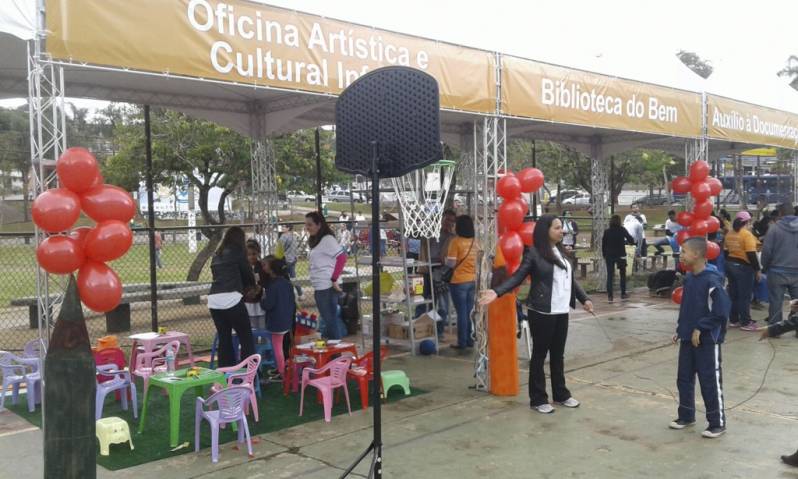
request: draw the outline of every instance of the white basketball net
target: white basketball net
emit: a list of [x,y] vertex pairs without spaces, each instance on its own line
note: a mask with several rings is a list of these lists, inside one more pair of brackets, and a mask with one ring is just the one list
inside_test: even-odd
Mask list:
[[442,216],[451,183],[455,162],[448,160],[442,160],[434,164],[414,171],[398,178],[391,178],[402,211],[406,237],[438,238],[440,233]]

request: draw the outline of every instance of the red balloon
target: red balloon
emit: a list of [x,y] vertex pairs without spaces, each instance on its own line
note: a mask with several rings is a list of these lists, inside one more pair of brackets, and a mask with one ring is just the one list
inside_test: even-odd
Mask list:
[[98,223],[107,220],[117,220],[127,223],[134,217],[136,210],[135,204],[133,199],[129,193],[123,189],[115,186],[106,184],[90,190],[82,195],[81,200],[81,206],[86,214]]
[[688,193],[692,186],[692,184],[689,178],[683,176],[679,176],[672,181],[672,189],[674,193]]
[[707,200],[696,203],[693,210],[693,214],[694,220],[703,220],[707,219],[711,216],[713,208],[713,204],[711,200]]
[[98,171],[91,185],[88,189],[87,191],[103,185],[104,183],[104,178],[102,174]]
[[676,233],[676,239],[677,242],[680,246],[691,236],[688,232],[688,230],[681,230]]
[[520,171],[517,176],[521,183],[522,191],[528,193],[533,193],[540,189],[544,183],[544,175],[538,168],[525,168]]
[[517,198],[517,200],[521,203],[523,211],[525,216],[529,213],[529,205],[527,201],[522,197]]
[[710,169],[709,165],[706,161],[702,160],[698,160],[691,165],[690,168],[689,178],[694,184],[699,182],[703,182],[707,177],[709,173]]
[[716,243],[712,241],[708,241],[707,246],[707,251],[706,256],[708,260],[713,260],[717,259],[720,255],[721,251],[720,246]]
[[67,235],[71,238],[77,241],[79,246],[82,252],[84,250],[85,242],[87,235],[91,232],[93,228],[89,227],[79,227],[74,229]]
[[677,304],[681,304],[683,297],[683,286],[682,288],[681,286],[674,289],[671,296],[672,301]]
[[693,198],[697,203],[705,201],[710,198],[711,194],[711,190],[709,184],[705,182],[701,182],[697,183],[694,183],[691,189],[691,194]]
[[713,216],[711,216],[706,220],[708,224],[708,233],[714,233],[720,230],[721,224],[719,219]]
[[36,250],[36,255],[39,265],[46,271],[53,274],[68,274],[80,268],[85,261],[85,257],[79,242],[72,238],[64,236],[50,236],[40,243]]
[[696,220],[687,230],[690,237],[697,237],[704,236],[708,233],[709,225],[706,220]]
[[57,233],[70,229],[80,215],[80,198],[73,192],[65,188],[50,189],[40,194],[34,201],[31,208],[32,218],[35,224],[40,228],[50,233]]
[[534,222],[524,222],[518,230],[524,245],[527,246],[534,246],[534,231],[536,223]]
[[717,196],[722,192],[723,188],[722,182],[719,179],[712,177],[706,179],[706,183],[710,186],[710,191],[712,196]]
[[111,261],[121,257],[129,250],[132,244],[133,238],[132,232],[127,224],[116,220],[109,220],[100,223],[86,236],[84,248],[86,256],[90,259],[95,261],[102,262]]
[[65,187],[78,194],[80,194],[91,188],[96,178],[100,173],[95,157],[87,149],[80,147],[73,147],[66,150],[56,162],[56,170],[59,180]]
[[498,210],[498,217],[500,224],[504,226],[509,231],[516,231],[522,224],[527,210],[519,198],[514,200],[504,201],[500,206]]
[[520,259],[518,262],[514,263],[507,263],[506,266],[508,272],[511,276],[515,271],[517,271],[520,266]]
[[112,310],[119,304],[122,293],[122,284],[117,274],[109,267],[104,263],[88,260],[80,269],[77,280],[78,288],[82,302],[89,308],[97,312],[107,312]]
[[693,222],[694,218],[692,213],[686,211],[682,211],[676,214],[676,219],[677,223],[684,227],[688,227]]
[[497,194],[507,200],[518,198],[521,194],[521,182],[516,176],[503,176],[497,183]]
[[519,262],[523,254],[524,246],[521,236],[515,231],[508,231],[499,238],[499,245],[507,263],[515,263]]

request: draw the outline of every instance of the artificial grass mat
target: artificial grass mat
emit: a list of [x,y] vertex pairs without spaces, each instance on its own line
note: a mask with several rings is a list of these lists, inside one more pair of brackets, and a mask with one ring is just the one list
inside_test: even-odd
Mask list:
[[[102,417],[120,417],[128,422],[135,449],[131,451],[127,443],[110,445],[110,456],[101,456],[97,447],[97,464],[111,470],[118,470],[170,457],[194,452],[195,397],[192,389],[182,395],[180,426],[178,445],[188,441],[189,446],[172,452],[169,443],[169,410],[168,397],[161,393],[161,388],[153,388],[150,392],[150,402],[144,432],[138,435],[138,420],[133,418],[132,410],[124,411],[113,393],[107,394]],[[269,433],[314,421],[323,421],[323,406],[316,401],[316,388],[308,387],[305,392],[305,405],[302,417],[298,416],[300,396],[296,394],[283,395],[281,383],[274,383],[262,388],[262,397],[258,398],[260,421],[255,423],[251,411],[247,418],[251,436]],[[6,407],[35,426],[41,427],[41,411],[39,407],[32,413],[28,412],[24,394],[20,394],[18,405],[10,405],[10,400],[6,400]],[[428,392],[411,386],[411,396],[405,396],[399,387],[389,391],[388,403]],[[357,383],[349,382],[349,389],[352,412],[362,410]],[[202,449],[211,448],[210,430],[207,421],[203,420],[201,424],[200,445]],[[220,454],[223,444],[236,441],[238,435],[228,426],[219,433]],[[346,405],[343,394],[339,393],[339,399],[332,409],[333,416],[347,413]],[[140,379],[137,383],[139,417],[142,409],[143,389]],[[241,455],[246,454],[246,446],[242,445]],[[203,397],[208,397],[208,386]],[[335,427],[334,420],[329,427]]]

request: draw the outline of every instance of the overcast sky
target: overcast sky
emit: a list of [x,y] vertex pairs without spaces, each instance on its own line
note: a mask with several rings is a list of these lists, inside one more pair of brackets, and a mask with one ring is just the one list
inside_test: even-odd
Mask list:
[[[790,54],[798,54],[798,0],[669,0],[665,2],[638,0],[570,0],[524,1],[495,0],[487,1],[461,0],[272,0],[261,2],[377,27],[570,66],[590,69],[604,60],[611,59],[611,74],[667,84],[672,80],[660,77],[656,67],[671,60],[679,49],[694,51],[720,68],[734,72],[746,71],[769,76],[783,68]],[[79,102],[85,106],[97,106],[98,102]],[[728,81],[745,81],[730,74]],[[14,102],[5,101],[0,104],[7,106]]]

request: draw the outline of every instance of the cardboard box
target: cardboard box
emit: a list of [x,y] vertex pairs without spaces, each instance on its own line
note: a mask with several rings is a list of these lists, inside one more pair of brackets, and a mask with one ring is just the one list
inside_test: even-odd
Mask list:
[[[435,323],[433,319],[425,314],[413,321],[412,320],[414,339],[432,337],[436,332]],[[388,337],[396,339],[410,339],[409,329],[410,325],[406,323],[404,324],[388,324]]]
[[423,275],[412,274],[408,275],[409,295],[423,295],[424,291],[424,283],[425,279]]

